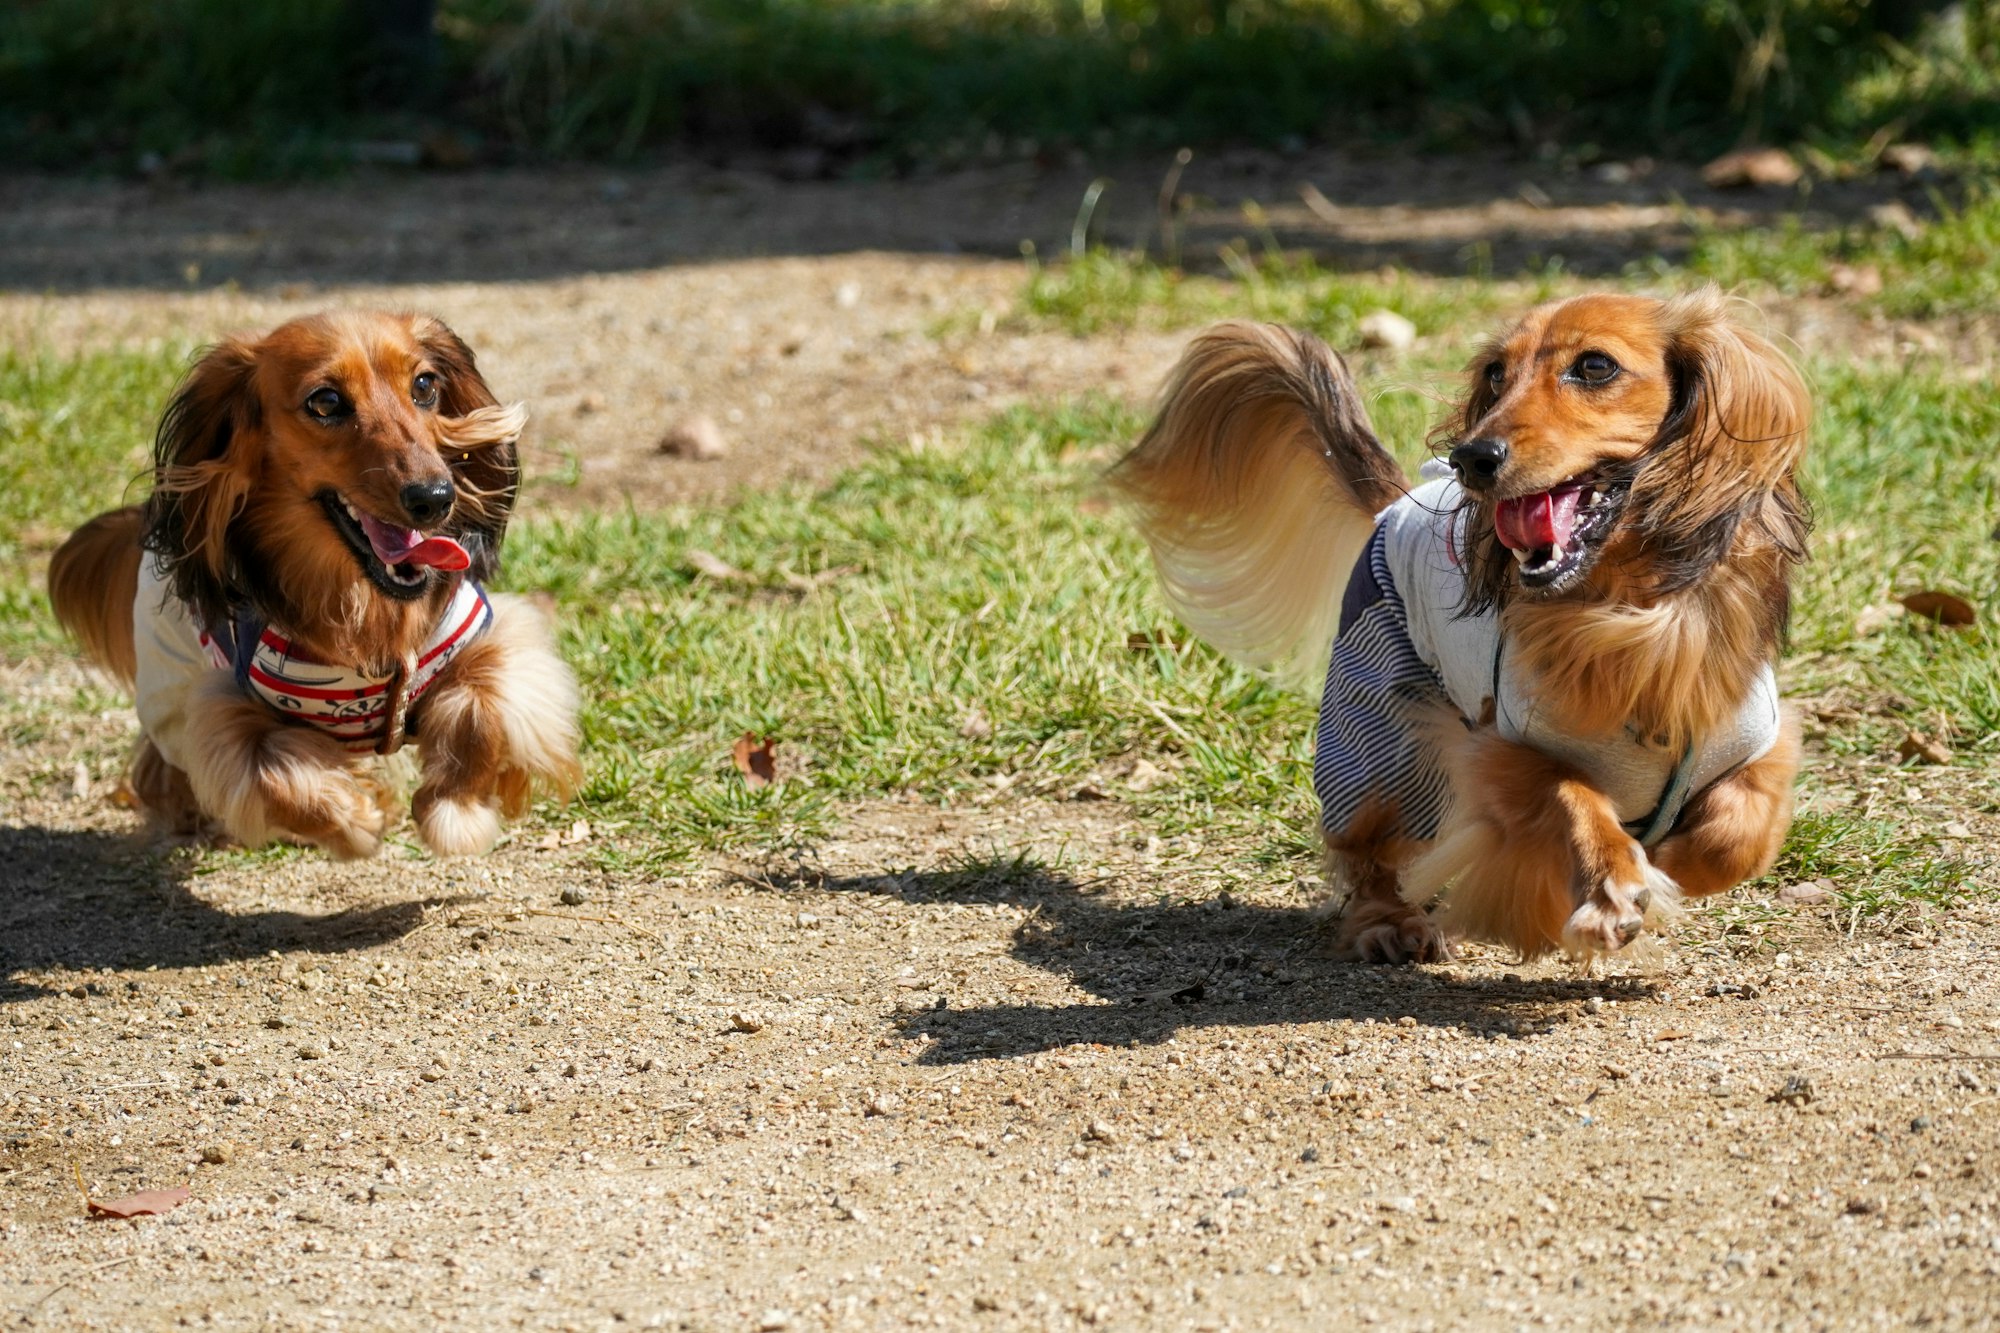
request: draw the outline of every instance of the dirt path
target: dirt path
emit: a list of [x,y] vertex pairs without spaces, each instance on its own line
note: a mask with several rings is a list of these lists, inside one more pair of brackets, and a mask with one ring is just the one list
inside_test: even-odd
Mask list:
[[[1698,918],[1657,961],[1593,978],[1480,952],[1438,969],[1358,969],[1320,957],[1309,895],[1291,885],[1216,894],[1225,867],[1194,843],[1158,845],[1118,802],[863,807],[809,865],[722,865],[655,882],[585,870],[585,852],[511,846],[479,865],[437,864],[401,846],[379,865],[336,866],[304,854],[271,868],[134,854],[123,813],[77,795],[59,740],[15,751],[3,798],[6,1079],[0,1085],[0,1308],[17,1327],[1004,1327],[1591,1326],[1826,1327],[1990,1324],[2000,1260],[2000,1069],[2000,985],[1991,905],[1844,936],[1824,910],[1739,902],[1750,928]],[[195,1201],[160,1220],[84,1222],[71,1160],[104,1197],[191,1180]],[[994,869],[1025,851],[1061,873]],[[14,691],[71,688],[17,674]]]
[[[665,1328],[1506,1326],[1652,1323],[1714,1327],[1986,1326],[2000,1313],[2000,988],[1991,861],[1970,860],[1984,905],[1863,924],[1753,896],[1690,920],[1668,952],[1594,978],[1477,951],[1438,969],[1370,970],[1325,960],[1305,887],[1239,882],[1243,868],[1192,839],[1158,841],[1121,800],[858,807],[809,864],[710,864],[659,880],[589,870],[600,843],[539,850],[530,835],[478,864],[436,864],[402,843],[374,865],[163,854],[135,847],[105,771],[75,772],[76,753],[114,754],[129,714],[82,707],[73,667],[7,668],[0,849],[0,1320],[23,1328]],[[496,381],[537,406],[544,468],[573,452],[582,477],[536,503],[681,499],[841,466],[872,432],[928,430],[1016,398],[1152,383],[1176,338],[926,337],[941,316],[1012,299],[1019,261],[961,256],[1067,231],[1081,180],[996,173],[925,184],[784,187],[685,168],[638,180],[601,173],[380,182],[331,195],[14,182],[0,214],[0,329],[70,347],[210,335],[337,299],[431,305],[473,338]],[[1337,165],[1363,225],[1461,227],[1516,207],[1450,175],[1421,195],[1406,171]],[[84,1222],[71,1162],[101,1198],[192,1179],[193,1201],[159,1220]],[[665,417],[715,414],[738,447],[714,466],[652,456]],[[1649,196],[1575,204],[1574,233],[1660,204]],[[1974,849],[1997,832],[1981,798],[1910,817],[1970,820]],[[240,288],[172,291],[190,255]],[[1674,220],[1657,215],[1620,249],[1664,244]],[[1792,308],[1801,337],[1832,336],[1810,306]],[[1222,172],[1199,187],[1215,199],[1242,182]],[[1021,852],[1060,871],[1007,872]],[[1612,185],[1554,178],[1581,197]]]

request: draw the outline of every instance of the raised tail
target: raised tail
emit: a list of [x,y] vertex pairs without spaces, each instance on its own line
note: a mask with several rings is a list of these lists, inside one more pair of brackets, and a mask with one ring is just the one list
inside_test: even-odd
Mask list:
[[1157,419],[1109,475],[1112,486],[1136,510],[1168,601],[1190,629],[1228,655],[1294,683],[1314,683],[1325,667],[1346,581],[1372,530],[1375,514],[1405,493],[1404,472],[1377,440],[1342,358],[1318,338],[1274,325],[1230,322],[1212,326],[1191,343],[1167,382]]
[[74,532],[55,552],[49,568],[49,595],[57,619],[79,643],[88,659],[130,689],[135,679],[134,613],[141,548],[142,510],[134,505],[94,517]]

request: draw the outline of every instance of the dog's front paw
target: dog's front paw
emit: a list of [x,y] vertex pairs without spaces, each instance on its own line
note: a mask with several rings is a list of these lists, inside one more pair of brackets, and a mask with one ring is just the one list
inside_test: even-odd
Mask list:
[[365,783],[348,780],[331,784],[323,796],[322,819],[312,821],[312,828],[299,831],[337,860],[365,859],[377,854],[389,820],[374,790]]
[[1451,955],[1445,936],[1424,911],[1402,904],[1350,908],[1350,916],[1343,921],[1338,956],[1354,961],[1385,964],[1434,963],[1448,960]]
[[1562,945],[1570,953],[1587,957],[1615,953],[1635,941],[1644,930],[1649,912],[1678,899],[1680,890],[1672,879],[1653,865],[1641,850],[1637,856],[1637,878],[1627,881],[1607,879],[1595,886],[1565,924]]
[[433,854],[442,857],[477,856],[492,850],[502,831],[501,813],[489,802],[475,798],[439,797],[418,802],[417,820],[420,837]]

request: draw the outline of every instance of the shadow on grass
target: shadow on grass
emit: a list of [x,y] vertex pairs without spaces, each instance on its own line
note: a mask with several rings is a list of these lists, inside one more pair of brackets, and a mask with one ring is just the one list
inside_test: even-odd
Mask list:
[[0,1004],[38,998],[51,992],[21,976],[39,970],[189,968],[256,957],[272,952],[336,953],[367,948],[399,938],[422,924],[427,902],[413,901],[356,908],[321,916],[282,911],[235,914],[212,907],[193,892],[187,882],[194,863],[191,853],[151,851],[131,837],[0,825]]
[[744,882],[769,891],[890,894],[912,903],[1007,904],[1030,914],[1013,932],[1010,953],[1016,960],[1054,974],[1096,997],[1096,1002],[954,1006],[946,994],[933,1007],[897,1015],[906,1036],[929,1039],[917,1062],[937,1066],[1009,1058],[1076,1044],[1151,1046],[1188,1029],[1371,1020],[1495,1034],[1568,1021],[1578,1001],[1608,992],[1643,999],[1653,988],[1641,979],[1523,979],[1513,974],[1457,979],[1424,968],[1390,968],[1340,962],[1329,956],[1330,931],[1313,908],[1250,904],[1234,899],[1132,901],[1026,860],[990,859],[947,869],[833,878],[799,867]]

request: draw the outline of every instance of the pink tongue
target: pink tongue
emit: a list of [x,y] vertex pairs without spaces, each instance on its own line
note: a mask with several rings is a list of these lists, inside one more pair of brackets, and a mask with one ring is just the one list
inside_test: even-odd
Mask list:
[[1544,547],[1567,546],[1573,531],[1582,495],[1582,487],[1567,487],[1532,495],[1501,501],[1495,509],[1495,529],[1503,545],[1515,550],[1533,550]]
[[360,522],[374,552],[385,565],[405,563],[448,571],[464,570],[470,566],[469,555],[457,541],[445,536],[427,537],[415,530],[383,523],[363,512]]

